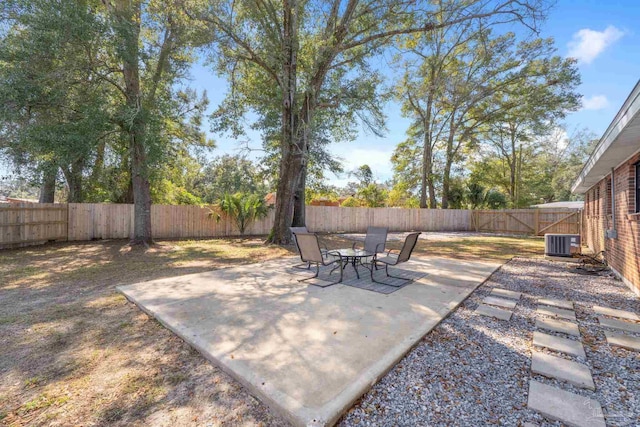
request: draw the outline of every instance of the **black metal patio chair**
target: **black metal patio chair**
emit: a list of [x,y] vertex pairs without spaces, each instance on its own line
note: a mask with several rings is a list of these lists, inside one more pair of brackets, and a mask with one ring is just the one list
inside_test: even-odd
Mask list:
[[328,284],[322,287],[333,285],[341,282],[343,278],[343,266],[342,257],[339,252],[333,251],[322,251],[317,235],[310,233],[295,233],[295,240],[302,261],[308,263],[309,265],[314,264],[316,265],[316,272],[314,276],[298,280],[301,282],[318,277],[320,270],[320,265],[329,266],[337,263],[340,271],[340,276],[339,280]]
[[[413,233],[410,233],[406,238],[400,252],[396,254],[389,250],[385,256],[381,257],[375,256],[372,262],[375,267],[379,263],[384,264],[386,276],[407,281],[411,281],[413,279],[408,279],[396,276],[390,275],[388,269],[389,266],[396,266],[409,260],[414,249],[417,243],[418,238],[421,232],[417,232]],[[384,284],[390,286],[399,287],[404,285],[404,283],[398,285],[377,281],[374,277],[374,268],[371,268],[371,278],[373,282]]]
[[[373,254],[372,261],[374,257],[375,259],[375,254],[384,253],[388,232],[388,227],[378,227],[368,226],[363,246],[364,250]],[[352,248],[355,250],[358,242],[353,242]]]
[[[306,233],[310,233],[306,226],[300,227],[289,227],[290,233],[291,231],[293,241],[297,248],[296,239],[296,234]],[[298,264],[292,267],[294,268],[303,269],[310,269],[311,264],[307,262],[307,263]],[[329,251],[325,244],[320,243],[322,253]]]

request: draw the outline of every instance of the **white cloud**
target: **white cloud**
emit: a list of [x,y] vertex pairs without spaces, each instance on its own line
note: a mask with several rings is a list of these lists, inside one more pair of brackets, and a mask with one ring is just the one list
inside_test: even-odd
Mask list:
[[586,28],[574,33],[572,41],[568,42],[569,51],[568,56],[576,58],[579,62],[587,64],[591,63],[594,59],[608,47],[623,36],[625,33],[614,26],[609,26],[603,31],[597,31]]
[[600,110],[605,108],[609,106],[609,101],[605,95],[595,95],[588,98],[586,97],[582,99],[582,109],[587,110]]

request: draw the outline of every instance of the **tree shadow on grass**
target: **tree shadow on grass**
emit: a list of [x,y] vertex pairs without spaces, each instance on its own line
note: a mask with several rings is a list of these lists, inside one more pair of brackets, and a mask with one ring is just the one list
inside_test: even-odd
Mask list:
[[[206,248],[188,247],[180,254],[170,248],[152,251],[130,251],[124,241],[83,244],[58,244],[36,249],[2,252],[3,272],[8,272],[0,292],[0,347],[0,413],[4,415],[3,423],[44,425],[56,420],[63,424],[71,424],[79,418],[105,425],[139,422],[153,412],[166,410],[170,407],[192,407],[194,401],[206,401],[209,391],[217,390],[235,410],[219,405],[218,412],[208,409],[186,409],[186,414],[202,412],[223,421],[241,415],[251,424],[281,424],[262,404],[245,405],[255,401],[229,377],[208,363],[181,340],[142,313],[114,290],[116,285],[201,272],[272,257],[262,246],[252,245],[250,249],[262,251],[257,257],[249,253],[239,255],[228,249],[218,251],[213,244]],[[176,259],[201,262],[199,266],[176,266]],[[27,265],[26,273],[11,274]],[[50,270],[41,278],[40,270]]]

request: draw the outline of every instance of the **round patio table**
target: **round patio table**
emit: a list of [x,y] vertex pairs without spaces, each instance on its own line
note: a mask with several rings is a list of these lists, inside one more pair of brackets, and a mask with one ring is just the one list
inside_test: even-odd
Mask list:
[[342,268],[346,268],[347,264],[351,263],[356,273],[358,279],[360,279],[358,271],[358,265],[362,265],[369,270],[369,268],[361,261],[365,258],[374,256],[374,253],[363,250],[350,248],[341,249],[333,250],[333,252],[338,252],[342,258],[346,259],[346,262]]

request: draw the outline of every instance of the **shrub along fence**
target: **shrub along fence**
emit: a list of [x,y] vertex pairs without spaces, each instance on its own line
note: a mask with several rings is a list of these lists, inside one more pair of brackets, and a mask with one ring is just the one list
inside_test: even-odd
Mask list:
[[[536,209],[492,211],[380,208],[350,208],[323,206],[306,206],[307,228],[319,232],[364,232],[368,226],[387,226],[392,231],[475,231],[525,234],[564,233],[580,234],[581,210],[548,211]],[[49,241],[88,241],[96,239],[129,239],[133,233],[133,204],[35,204],[21,203],[0,205],[0,248],[40,244]],[[211,211],[209,207],[152,205],[152,231],[155,239],[204,238],[234,236],[240,235],[230,218],[222,216],[219,221],[209,215]],[[256,222],[245,232],[249,235],[267,235],[274,221],[274,210],[265,218]]]

